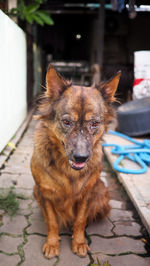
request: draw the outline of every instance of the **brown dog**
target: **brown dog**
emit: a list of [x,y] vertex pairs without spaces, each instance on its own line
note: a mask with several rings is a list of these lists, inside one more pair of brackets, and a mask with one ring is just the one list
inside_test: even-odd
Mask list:
[[47,240],[43,248],[46,257],[51,258],[59,255],[59,234],[58,229],[61,224],[67,225],[70,224],[73,229],[72,251],[80,256],[85,256],[89,248],[85,241],[84,230],[87,222],[92,221],[98,215],[102,217],[106,216],[110,210],[108,190],[100,179],[100,174],[102,166],[102,152],[101,139],[113,115],[111,104],[114,100],[114,95],[117,88],[120,76],[120,72],[112,79],[106,83],[102,83],[98,86],[86,87],[78,86],[74,86],[59,75],[54,68],[50,66],[47,73],[46,78],[47,89],[39,107],[39,114],[37,118],[40,120],[37,126],[35,134],[35,146],[33,156],[31,162],[31,169],[36,184],[34,190],[35,197],[39,203],[43,212],[47,226],[48,235]]

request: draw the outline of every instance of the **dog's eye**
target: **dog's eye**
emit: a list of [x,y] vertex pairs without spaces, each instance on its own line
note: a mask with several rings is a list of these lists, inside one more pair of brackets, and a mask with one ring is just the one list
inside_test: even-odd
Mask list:
[[94,129],[98,127],[99,126],[99,122],[97,121],[93,121],[91,124],[91,128]]
[[64,126],[69,127],[71,126],[71,121],[70,121],[66,119],[62,120]]

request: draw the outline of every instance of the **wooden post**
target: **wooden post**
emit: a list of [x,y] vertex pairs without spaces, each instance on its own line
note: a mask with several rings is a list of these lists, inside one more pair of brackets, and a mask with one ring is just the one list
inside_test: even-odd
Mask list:
[[92,44],[91,63],[91,69],[92,75],[91,82],[94,83],[98,84],[101,80],[101,76],[103,63],[104,45],[104,41],[105,23],[105,0],[101,0],[100,2],[99,0],[100,5],[98,13],[98,16],[93,23],[93,29]]

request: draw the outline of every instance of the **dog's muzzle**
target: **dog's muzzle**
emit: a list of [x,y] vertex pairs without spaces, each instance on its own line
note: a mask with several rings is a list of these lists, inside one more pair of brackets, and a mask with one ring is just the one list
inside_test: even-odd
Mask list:
[[89,158],[89,155],[87,154],[74,154],[73,156],[73,160],[69,160],[69,163],[72,168],[76,170],[80,170],[84,168]]

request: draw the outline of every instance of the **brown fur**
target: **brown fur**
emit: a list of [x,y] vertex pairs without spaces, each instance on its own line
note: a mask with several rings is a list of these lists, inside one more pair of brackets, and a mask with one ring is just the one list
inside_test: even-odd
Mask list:
[[98,215],[102,217],[106,216],[110,210],[108,190],[100,179],[100,174],[102,166],[102,154],[101,139],[113,115],[111,104],[114,100],[114,96],[120,77],[120,72],[113,79],[106,83],[102,83],[97,87],[88,87],[74,86],[60,76],[52,66],[50,66],[46,77],[47,89],[39,107],[39,113],[37,117],[40,120],[37,126],[35,134],[35,146],[33,156],[31,162],[31,168],[35,183],[34,194],[36,199],[40,205],[44,215],[47,226],[48,235],[47,240],[43,248],[46,257],[49,258],[59,255],[59,226],[62,224],[66,225],[70,224],[73,229],[72,251],[80,256],[85,256],[89,248],[85,241],[84,230],[87,222],[95,219]]

